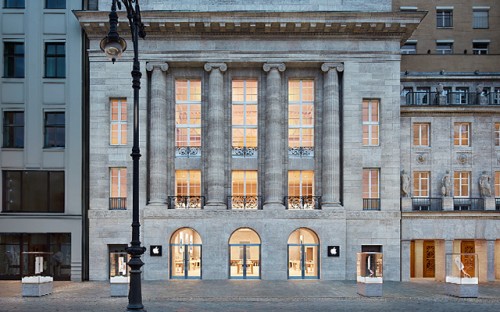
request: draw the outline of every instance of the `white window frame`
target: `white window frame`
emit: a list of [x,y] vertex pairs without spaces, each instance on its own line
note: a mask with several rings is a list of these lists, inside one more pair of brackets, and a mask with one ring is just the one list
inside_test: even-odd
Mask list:
[[461,147],[469,147],[471,142],[471,123],[467,122],[455,122],[454,125],[454,132],[453,136],[454,140],[454,146]]
[[[469,171],[455,171],[454,174],[454,197],[461,198],[469,198],[470,196],[471,177]],[[464,186],[466,188],[465,192],[462,192]]]
[[500,171],[495,171],[494,188],[495,194],[494,192],[494,197],[496,198],[500,198]]
[[[315,194],[315,180],[314,171],[312,170],[291,170],[289,171],[288,172],[288,177],[290,177],[291,172],[298,172],[299,174],[299,187],[298,185],[299,191],[299,195],[291,195],[290,188],[290,178],[288,178],[288,194],[290,196],[301,196],[299,197],[306,196],[314,196]],[[304,184],[305,180],[304,177],[305,174],[310,174],[312,175],[311,182],[311,194],[309,194],[305,195],[304,188]]]
[[473,54],[476,55],[487,55],[489,52],[489,47],[490,41],[486,40],[473,40],[472,44],[473,46]]
[[415,40],[407,40],[405,44],[401,47],[401,54],[410,55],[410,54],[412,55],[417,53],[417,41]]
[[[175,173],[175,196],[201,196],[202,189],[201,188],[201,171],[199,170],[176,170]],[[181,172],[186,172],[187,174],[187,178],[183,181],[186,182],[186,194],[178,194],[178,174]],[[200,176],[200,180],[198,181],[197,179],[196,181],[199,186],[199,194],[191,194],[191,182],[195,180],[193,176],[192,178],[192,173],[194,174],[195,173]]]
[[[366,172],[368,175],[368,179],[367,183],[368,189],[366,193],[363,188],[362,193],[362,198],[365,199],[380,199],[380,169],[378,168],[363,168],[363,176],[364,178]],[[376,180],[378,180],[374,182],[372,178],[372,173],[376,171]],[[376,185],[376,191],[373,190]],[[364,196],[366,194],[368,197]],[[364,185],[364,180],[363,183]]]
[[495,122],[494,125],[494,136],[495,140],[494,144],[496,147],[500,147],[500,122]]
[[454,54],[453,53],[453,51],[454,41],[449,40],[451,41],[438,40],[437,42],[436,40],[436,53],[442,55]]
[[[430,196],[430,172],[428,171],[417,171],[412,174],[414,175],[413,180],[414,185],[413,186],[413,195],[414,197],[425,198],[429,198]],[[426,183],[427,187],[425,188],[423,187]],[[426,193],[428,195],[422,195],[422,193]]]
[[[127,196],[127,184],[123,185],[123,180],[125,177],[125,181],[128,181],[127,172],[127,168],[125,167],[110,167],[109,171],[110,177],[110,182],[109,186],[110,194],[110,198],[126,198]],[[113,188],[115,184],[117,187],[117,194],[113,194]],[[121,187],[124,186],[124,189]],[[113,195],[118,195],[116,196]]]
[[[299,147],[311,148],[314,149],[314,141],[315,139],[314,134],[315,112],[315,81],[312,79],[291,79],[289,82],[289,91],[291,82],[299,82],[299,100],[297,101],[288,100],[289,107],[294,106],[299,106],[299,125],[288,125],[289,131],[288,140],[288,144],[289,148],[293,148],[290,145],[290,130],[299,130]],[[313,99],[310,101],[303,99],[303,84],[305,81],[312,82],[313,88]],[[303,119],[303,110],[304,106],[309,106],[310,104],[312,107],[312,124],[310,125],[304,124]],[[305,146],[305,143],[303,143],[303,137],[304,135],[303,130],[312,130],[312,139],[311,146]],[[309,154],[309,156],[313,156],[313,154]]]
[[[243,101],[232,101],[232,107],[237,106],[235,105],[243,106],[243,110],[244,114],[243,119],[243,124],[235,124],[235,120],[232,120],[232,129],[243,129],[243,146],[236,146],[232,145],[233,148],[250,147],[255,149],[258,145],[258,88],[259,84],[257,79],[235,79],[231,82],[234,83],[236,81],[243,81]],[[247,82],[251,82],[256,82],[257,86],[257,92],[255,101],[249,100],[247,96]],[[257,120],[255,124],[249,124],[247,117],[247,107],[250,105],[255,105],[256,108]],[[247,141],[247,129],[257,130],[256,135],[257,136],[256,140],[256,146],[248,146]],[[232,90],[234,90],[234,85],[232,86]]]
[[449,28],[453,27],[453,7],[436,7],[436,27],[439,28]]
[[[200,83],[201,88],[201,79],[176,79],[175,83],[177,84],[178,81],[187,81],[187,100],[177,100],[177,85],[175,91],[175,105],[177,111],[177,105],[187,105],[187,119],[186,117],[187,122],[182,124],[178,124],[175,122],[175,129],[188,129],[187,141],[186,145],[179,145],[176,132],[175,136],[175,141],[176,147],[201,147],[202,134],[201,121],[200,119],[200,124],[191,123],[191,107],[194,105],[199,105],[201,114],[202,104],[201,97],[199,101],[191,99],[192,92],[191,83],[194,82]],[[200,140],[199,145],[192,145],[190,131],[190,130],[194,129],[199,129],[200,136]]]
[[[110,115],[110,145],[116,146],[119,145],[127,145],[128,139],[127,141],[128,129],[128,107],[127,100],[123,98],[110,98],[110,105],[109,109]],[[117,105],[117,110],[118,114],[117,116],[117,120],[113,120],[113,106],[116,101]],[[113,129],[116,125],[117,139],[117,143],[113,143],[113,134],[114,130]],[[122,111],[124,105],[125,106],[126,118],[124,121]]]
[[[367,129],[368,137],[368,141],[365,145],[363,137],[363,146],[379,146],[380,142],[380,99],[363,99],[362,106],[367,105],[368,114],[367,119],[362,121],[363,133],[365,133],[364,129]],[[372,107],[375,103],[377,106],[377,118],[374,122],[374,117],[372,113]],[[364,116],[361,117],[364,119]],[[376,131],[373,129],[377,129]]]
[[[232,171],[231,182],[231,192],[232,196],[257,196],[258,194],[258,171],[256,170],[234,170]],[[243,181],[238,181],[243,183],[243,194],[239,194],[235,195],[234,190],[234,174],[237,173],[241,173],[239,172],[243,173]],[[256,191],[249,194],[247,188],[247,184],[250,184],[251,182],[255,182],[255,190]],[[255,175],[255,180],[254,180],[249,176],[254,175]]]
[[[431,127],[430,123],[425,123],[417,122],[413,124],[413,145],[416,146],[424,146],[426,147],[430,146],[430,136],[431,130],[430,132]],[[427,134],[427,144],[423,143],[423,134]],[[415,143],[415,139],[417,139],[418,143]]]

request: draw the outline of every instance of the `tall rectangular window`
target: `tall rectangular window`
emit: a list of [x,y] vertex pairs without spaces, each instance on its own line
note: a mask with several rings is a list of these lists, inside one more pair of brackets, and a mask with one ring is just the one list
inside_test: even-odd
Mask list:
[[289,83],[288,98],[289,102],[288,113],[288,145],[292,155],[296,155],[293,150],[301,149],[308,152],[299,153],[299,156],[313,156],[314,142],[314,80],[290,80]]
[[494,124],[494,132],[495,142],[495,146],[500,146],[500,122],[499,124],[498,122]]
[[458,122],[457,121],[454,125],[454,146],[470,146],[470,123]]
[[363,170],[362,183],[362,187],[363,207],[364,210],[380,210],[380,192],[379,194],[380,187],[379,183],[380,171],[378,168],[364,168]]
[[44,144],[44,148],[59,147],[65,147],[65,112],[45,112],[45,126],[44,137],[45,135]]
[[176,137],[176,147],[193,147],[199,149],[201,146],[201,80],[176,80],[175,85],[175,100],[176,98],[175,111]]
[[418,105],[429,105],[430,103],[430,88],[428,87],[417,87],[415,95],[415,103]]
[[454,96],[454,100],[453,102],[454,104],[465,105],[469,103],[469,88],[467,87],[458,87],[455,89]]
[[473,28],[476,29],[485,29],[489,28],[489,11],[487,8],[481,9],[483,8],[473,8]]
[[126,209],[127,193],[127,169],[125,168],[115,167],[117,168],[110,168],[110,202],[109,209],[114,210]]
[[257,177],[258,175],[257,171],[232,171],[232,196],[258,196],[257,180],[258,181]]
[[16,8],[20,9],[25,8],[25,0],[4,0],[4,8]]
[[3,74],[5,78],[24,78],[24,42],[4,42],[4,74]]
[[60,213],[64,212],[65,190],[64,171],[3,171],[3,212],[19,212]]
[[3,125],[3,148],[24,148],[24,112],[20,111],[11,111],[9,112],[4,112]]
[[258,84],[257,80],[232,80],[232,142],[233,156],[244,156],[255,157],[257,156],[256,151],[258,144]]
[[61,42],[53,43],[45,43],[45,78],[65,78],[65,43]]
[[175,196],[201,196],[201,171],[197,170],[177,170],[175,173]]
[[111,99],[110,104],[110,145],[127,145],[127,103],[126,99]]
[[45,3],[45,8],[48,9],[65,9],[66,7],[66,0],[46,0]]
[[413,177],[413,195],[416,197],[429,197],[430,193],[430,172],[414,172]]
[[314,196],[314,171],[289,171],[288,176],[288,196]]
[[496,171],[495,174],[495,182],[494,180],[495,191],[494,189],[495,193],[494,194],[495,198],[500,198],[500,171]]
[[453,27],[453,10],[449,9],[437,9],[436,13],[437,19],[437,26],[438,28],[442,28]]
[[470,195],[470,172],[464,171],[457,171],[455,172],[454,173],[454,197],[469,197]]
[[379,145],[379,100],[363,100],[362,106],[363,142],[363,146],[374,146]]
[[416,146],[430,146],[430,124],[428,123],[414,123],[413,126],[413,145]]

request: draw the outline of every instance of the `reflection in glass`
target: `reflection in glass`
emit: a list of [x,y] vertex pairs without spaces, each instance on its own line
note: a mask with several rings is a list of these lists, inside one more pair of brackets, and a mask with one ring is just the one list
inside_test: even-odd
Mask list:
[[230,278],[237,279],[260,279],[260,239],[256,232],[248,228],[241,228],[233,233],[229,242],[230,255],[229,259],[230,265]]
[[319,241],[317,236],[312,230],[301,228],[293,232],[290,236],[288,242],[288,275],[290,279],[319,279]]
[[170,243],[170,253],[171,257],[170,262],[171,278],[184,279],[201,279],[201,259],[202,249],[201,238],[195,230],[188,228],[182,228],[173,233]]

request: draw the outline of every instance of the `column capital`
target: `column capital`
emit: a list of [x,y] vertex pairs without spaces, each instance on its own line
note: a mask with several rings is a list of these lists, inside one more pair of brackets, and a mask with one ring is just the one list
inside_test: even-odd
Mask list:
[[208,72],[212,71],[212,69],[218,69],[222,72],[224,72],[227,70],[227,66],[226,63],[206,63],[204,66],[204,70]]
[[266,63],[263,65],[263,69],[265,72],[269,72],[272,69],[276,69],[280,71],[280,72],[284,72],[286,69],[286,65],[283,63]]
[[342,63],[324,63],[321,65],[321,69],[323,72],[327,72],[330,70],[335,69],[339,72],[343,72],[344,70],[344,64]]
[[156,68],[161,70],[164,72],[166,72],[169,68],[168,63],[164,62],[147,62],[146,65],[146,70],[148,71],[152,71]]

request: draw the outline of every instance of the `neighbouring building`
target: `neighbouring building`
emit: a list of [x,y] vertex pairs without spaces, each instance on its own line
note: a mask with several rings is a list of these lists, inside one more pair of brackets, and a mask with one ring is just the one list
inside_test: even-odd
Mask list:
[[2,52],[0,87],[0,99],[2,130],[2,145],[0,151],[1,182],[0,243],[0,279],[19,279],[23,276],[34,274],[52,274],[56,280],[82,280],[84,224],[82,148],[83,144],[82,127],[82,31],[71,10],[82,10],[82,1],[40,0],[2,0],[0,14],[0,48]]
[[[402,46],[401,77],[401,166],[410,180],[407,197],[402,197],[401,250],[402,281],[417,278],[430,278],[443,282],[445,278],[445,254],[456,252],[477,253],[479,265],[478,277],[480,282],[500,280],[500,61],[500,2],[490,0],[476,1],[470,0],[450,1],[400,0],[393,2],[393,9],[402,12],[427,11],[427,15],[409,40]],[[473,263],[465,263],[467,271],[473,270]]]

